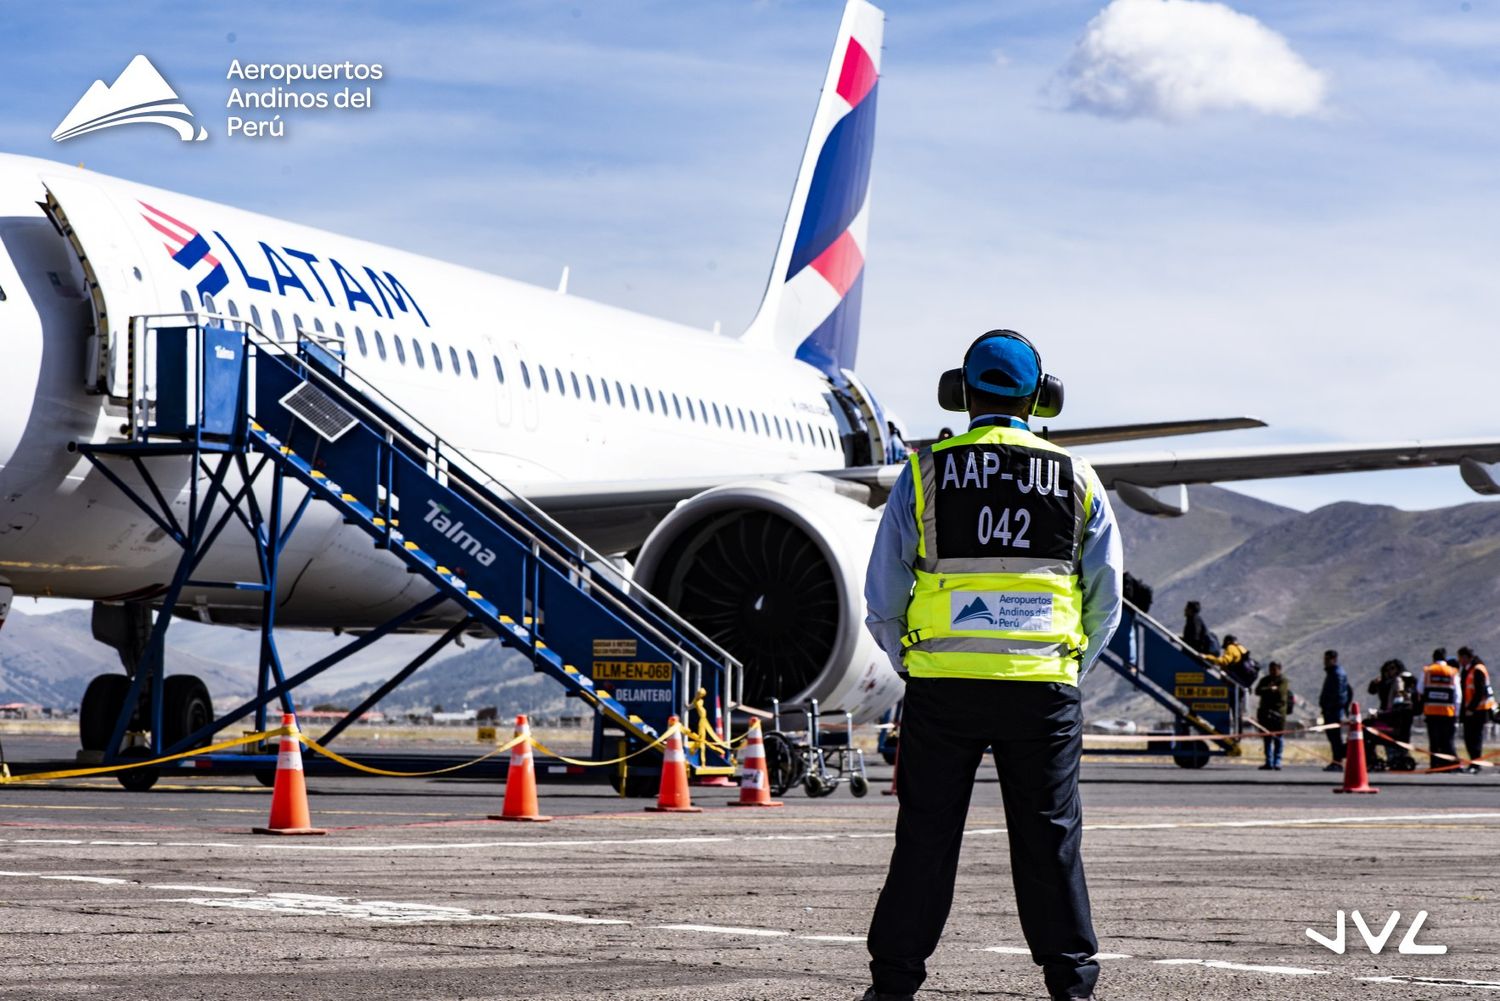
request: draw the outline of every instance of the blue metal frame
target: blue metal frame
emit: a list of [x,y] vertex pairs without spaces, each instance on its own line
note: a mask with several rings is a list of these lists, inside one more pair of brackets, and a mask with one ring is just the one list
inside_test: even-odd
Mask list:
[[[266,729],[272,705],[293,712],[292,690],[346,658],[451,601],[465,616],[378,688],[321,740],[332,740],[465,631],[479,626],[529,656],[536,670],[551,674],[596,710],[595,748],[603,746],[606,725],[618,727],[634,747],[660,734],[668,712],[658,706],[627,707],[572,663],[589,664],[591,636],[626,637],[646,660],[677,661],[668,685],[672,707],[686,707],[699,686],[729,705],[735,664],[626,584],[596,572],[586,553],[526,501],[473,474],[461,455],[372,388],[353,384],[338,357],[312,342],[299,340],[294,353],[259,334],[238,333],[237,372],[225,372],[222,356],[215,352],[211,384],[238,388],[242,405],[227,435],[203,432],[206,338],[225,343],[226,329],[193,326],[198,342],[195,384],[157,386],[158,407],[180,420],[196,400],[197,427],[164,429],[154,426],[150,404],[134,402],[129,441],[74,446],[183,550],[170,582],[151,599],[161,605],[105,752],[106,762],[119,761],[130,725],[145,700],[153,757],[188,750],[252,713],[258,730]],[[280,557],[314,500],[328,503],[434,586],[435,594],[289,677],[276,643]],[[166,630],[187,587],[260,592],[261,633],[256,696],[169,746],[163,746]],[[464,523],[513,561],[484,574],[497,557],[462,572],[495,596],[491,602],[447,567],[470,563],[436,528],[426,532],[415,515],[425,498],[437,498],[470,520]],[[232,521],[238,521],[254,542],[260,580],[203,580],[193,573]],[[330,441],[317,436],[281,402],[286,392],[308,381],[355,415],[346,438]],[[190,470],[187,515],[180,521],[152,473],[150,462],[184,460]],[[364,504],[321,471],[325,463],[368,500]],[[134,485],[110,467],[116,459],[128,459],[140,482]],[[205,755],[226,762],[270,762],[270,755]],[[694,766],[724,766],[728,757],[710,750]],[[306,490],[294,506],[284,495],[288,477]],[[403,493],[413,516],[397,531]],[[254,488],[264,475],[271,478],[264,504]],[[546,624],[549,607],[559,620],[555,637]],[[501,613],[502,601],[519,611],[519,622]],[[225,484],[231,470],[241,479],[236,491]],[[284,426],[284,442],[263,425]],[[226,401],[214,399],[222,428]],[[162,343],[192,345],[186,335]],[[251,357],[257,360],[254,384],[249,377]],[[165,402],[168,391],[190,395]],[[507,580],[506,566],[520,572]]]

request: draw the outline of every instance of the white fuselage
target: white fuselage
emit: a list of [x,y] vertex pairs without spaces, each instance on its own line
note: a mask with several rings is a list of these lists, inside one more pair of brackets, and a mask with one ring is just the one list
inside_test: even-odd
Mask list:
[[[86,390],[87,348],[97,322],[79,257],[40,206],[51,192],[86,249],[116,339],[132,315],[203,309],[253,319],[268,335],[291,339],[298,329],[344,338],[349,366],[520,494],[547,484],[770,474],[843,467],[844,457],[824,375],[800,361],[727,338],[382,246],[41,160],[0,155],[0,560],[0,579],[21,594],[118,599],[166,582],[180,551],[117,489],[67,448],[70,442],[118,438],[125,411],[107,395]],[[338,626],[376,621],[427,592],[426,586],[326,512],[312,510],[291,543],[283,597],[284,621]],[[255,560],[248,538],[229,532],[200,575],[254,578]],[[188,595],[212,619],[215,609],[258,605],[250,596],[210,592]],[[199,234],[210,253],[187,268],[173,256]],[[196,289],[219,266],[227,283],[208,301]],[[183,461],[165,487],[185,492],[189,470]]]

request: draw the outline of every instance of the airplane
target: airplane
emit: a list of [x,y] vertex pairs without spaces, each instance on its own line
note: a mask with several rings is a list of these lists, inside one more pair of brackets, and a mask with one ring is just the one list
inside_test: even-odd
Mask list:
[[[182,310],[224,315],[286,342],[306,336],[341,346],[348,367],[458,446],[488,474],[538,505],[604,553],[628,560],[638,581],[744,661],[747,702],[820,700],[870,720],[899,698],[900,681],[863,626],[863,574],[879,510],[905,452],[900,429],[856,372],[863,270],[869,235],[869,179],[882,54],[883,13],[865,0],[849,0],[842,16],[762,301],[749,327],[732,337],[651,318],[569,294],[123,179],[30,157],[0,155],[0,615],[15,594],[94,601],[96,636],[131,659],[180,550],[69,445],[118,438],[125,423],[129,318]],[[1153,515],[1182,515],[1188,484],[1455,463],[1475,491],[1500,494],[1500,440],[1100,456],[1093,466],[1124,503]],[[277,615],[283,627],[366,629],[431,597],[431,587],[324,509],[311,508],[286,552]],[[1052,431],[1053,441],[1078,446],[1261,425],[1250,417]],[[181,606],[205,622],[254,626],[262,609],[257,596],[189,588]],[[227,580],[254,574],[255,552],[249,541],[226,537],[209,555],[201,576]],[[440,606],[412,628],[439,631],[461,619],[454,606]]]

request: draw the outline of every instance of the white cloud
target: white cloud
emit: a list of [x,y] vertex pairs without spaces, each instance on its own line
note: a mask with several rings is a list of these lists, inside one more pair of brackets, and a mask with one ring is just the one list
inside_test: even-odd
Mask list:
[[1148,117],[1177,122],[1213,112],[1239,110],[1291,117],[1315,113],[1323,106],[1326,78],[1296,54],[1286,40],[1254,18],[1222,4],[1200,0],[1113,0],[1089,24],[1061,78],[1063,94],[1068,109],[1121,118]]

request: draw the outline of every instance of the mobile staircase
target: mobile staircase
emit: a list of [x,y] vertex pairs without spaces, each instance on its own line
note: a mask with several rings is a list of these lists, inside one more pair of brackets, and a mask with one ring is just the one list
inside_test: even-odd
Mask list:
[[[319,738],[325,745],[463,633],[491,633],[595,711],[594,759],[637,751],[658,741],[673,714],[687,724],[694,704],[736,706],[742,693],[741,666],[730,655],[533,504],[504,486],[345,364],[342,343],[300,330],[294,342],[278,342],[245,320],[199,312],[132,317],[129,338],[129,418],[119,439],[73,445],[183,550],[170,582],[150,598],[160,608],[101,758],[105,764],[169,755],[205,745],[215,734],[253,714],[256,731],[265,730],[269,712],[294,711],[294,689],[390,633],[420,629],[441,633],[434,642]],[[300,671],[288,674],[276,645],[281,555],[312,504],[324,504],[431,585],[432,594]],[[256,696],[218,718],[166,719],[165,632],[188,589],[249,591],[261,594],[261,649]],[[259,561],[257,580],[202,580],[196,571],[234,522],[250,534]],[[610,775],[622,792],[653,790],[661,758],[649,753]],[[191,760],[186,767],[265,772],[275,754],[212,753]],[[730,759],[711,741],[688,749],[689,765],[696,774],[729,774]],[[119,773],[128,788],[150,788],[156,773],[145,769]]]
[[[1239,756],[1240,743],[1233,735],[1240,734],[1244,715],[1245,689],[1215,666],[1205,661],[1168,628],[1125,600],[1120,625],[1099,659],[1172,714],[1172,730],[1141,748],[1101,750],[1105,754],[1170,754],[1177,765],[1187,768],[1201,768],[1215,755]],[[1172,740],[1173,736],[1201,738],[1190,740]]]

